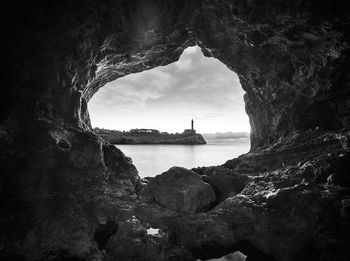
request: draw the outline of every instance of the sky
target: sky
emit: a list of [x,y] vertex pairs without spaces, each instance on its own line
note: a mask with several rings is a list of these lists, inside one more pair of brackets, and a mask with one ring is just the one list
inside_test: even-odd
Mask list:
[[198,46],[186,48],[177,62],[138,73],[128,75],[111,82],[102,87],[92,98],[88,104],[92,126],[106,129],[125,130],[136,128],[149,128],[174,133],[190,128],[191,119],[194,119],[194,126],[198,133],[233,132],[250,132],[249,120],[244,108],[243,91],[239,82],[238,76],[217,59],[210,57],[205,57]]

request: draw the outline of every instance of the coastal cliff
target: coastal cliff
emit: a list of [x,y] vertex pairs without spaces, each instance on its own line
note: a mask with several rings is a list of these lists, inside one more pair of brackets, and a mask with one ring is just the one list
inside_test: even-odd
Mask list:
[[103,129],[95,128],[94,131],[98,136],[104,139],[113,144],[180,144],[189,145],[202,144],[206,144],[205,140],[201,134],[193,133],[175,133],[177,134],[162,132],[157,131],[159,130],[143,129],[137,129],[129,131],[120,131]]

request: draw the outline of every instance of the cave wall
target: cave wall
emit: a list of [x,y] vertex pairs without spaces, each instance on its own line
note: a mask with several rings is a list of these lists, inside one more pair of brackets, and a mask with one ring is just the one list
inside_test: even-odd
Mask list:
[[331,16],[333,10],[341,6],[322,1],[317,3],[308,1],[231,1],[218,4],[213,6],[204,4],[200,12],[193,14],[193,26],[199,38],[209,50],[208,55],[214,55],[239,75],[242,86],[246,93],[245,97],[246,109],[250,119],[251,127],[251,141],[253,149],[274,142],[296,131],[302,132],[310,129],[317,128],[325,130],[333,130],[349,127],[349,88],[347,66],[349,58],[348,46],[349,40],[346,30],[349,26],[347,16],[341,16],[341,12],[337,12],[337,16]]
[[29,3],[16,10],[14,23],[10,28],[8,40],[12,51],[3,53],[10,62],[9,73],[4,74],[8,84],[15,87],[2,89],[2,120],[13,114],[20,117],[29,113],[53,119],[58,119],[90,130],[90,125],[86,104],[95,92],[106,83],[128,74],[175,62],[186,46],[199,44],[206,55],[216,57],[238,74],[243,88],[246,92],[245,101],[252,128],[252,148],[269,144],[295,131],[302,131],[317,127],[324,129],[340,129],[349,126],[347,66],[348,62],[348,38],[347,31],[349,24],[346,8],[342,8],[342,0],[337,5],[330,1],[173,1],[106,1],[102,4],[93,0],[74,3],[50,1],[43,3]]
[[[304,132],[310,129],[325,130],[338,130],[349,127],[349,13],[344,1],[235,0],[231,1],[160,0],[104,1],[91,0],[81,1],[50,1],[13,2],[6,10],[9,16],[0,17],[2,25],[7,25],[4,31],[5,46],[1,52],[5,65],[0,92],[0,135],[1,191],[1,241],[4,246],[1,255],[17,253],[33,259],[42,258],[61,247],[82,257],[96,246],[91,239],[91,232],[110,215],[110,209],[118,205],[119,197],[132,197],[141,185],[134,165],[120,151],[94,135],[91,131],[87,103],[94,93],[106,83],[128,74],[175,62],[187,46],[198,44],[206,55],[216,57],[238,74],[245,92],[246,110],[250,118],[252,151],[256,151],[296,132]],[[65,235],[73,235],[68,241]]]

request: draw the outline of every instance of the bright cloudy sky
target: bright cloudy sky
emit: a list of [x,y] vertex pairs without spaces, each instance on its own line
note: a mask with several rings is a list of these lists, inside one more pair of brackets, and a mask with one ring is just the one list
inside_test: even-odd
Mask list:
[[169,65],[138,73],[125,76],[107,84],[96,93],[88,104],[91,120],[93,127],[121,130],[128,130],[134,128],[150,128],[170,132],[181,132],[185,129],[190,128],[190,121],[193,117],[195,124],[195,128],[199,133],[232,132],[250,131],[249,121],[244,109],[243,92],[237,76],[218,60],[214,58],[208,58],[203,55],[199,47],[188,47],[183,53],[178,61]]

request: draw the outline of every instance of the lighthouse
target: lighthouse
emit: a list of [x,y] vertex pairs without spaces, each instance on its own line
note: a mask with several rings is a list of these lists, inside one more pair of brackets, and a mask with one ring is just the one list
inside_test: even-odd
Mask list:
[[194,128],[194,121],[195,120],[191,119],[191,129],[185,129],[183,133],[184,134],[192,134],[190,135],[195,134],[196,134],[196,130]]

